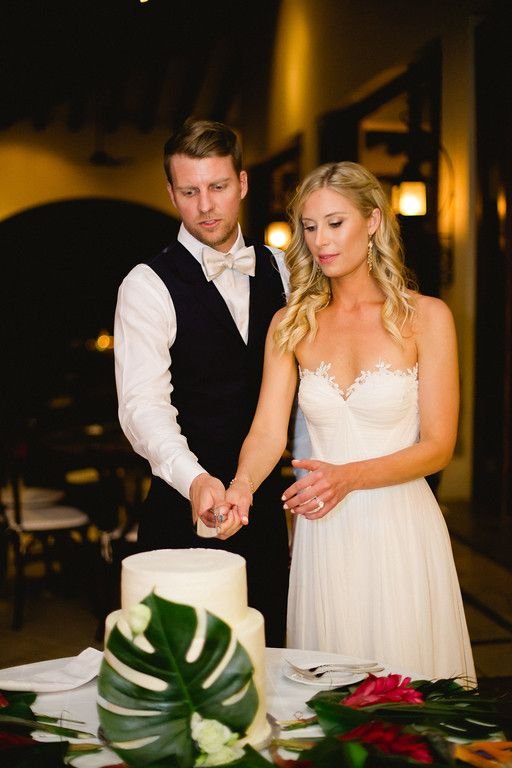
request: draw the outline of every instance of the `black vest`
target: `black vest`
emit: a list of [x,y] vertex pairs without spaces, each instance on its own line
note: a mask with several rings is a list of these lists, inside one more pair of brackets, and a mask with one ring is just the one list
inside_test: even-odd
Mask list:
[[178,412],[178,422],[191,450],[205,469],[226,484],[234,476],[242,443],[249,429],[255,411],[261,381],[266,333],[273,315],[286,302],[280,273],[271,252],[263,246],[256,246],[256,276],[250,279],[249,333],[247,346],[242,338],[222,297],[213,283],[206,280],[201,265],[178,241],[149,261],[149,265],[160,277],[169,291],[176,311],[177,325],[176,339],[171,349],[172,401]]
[[[263,246],[256,246],[256,274],[250,281],[249,337],[246,346],[222,297],[213,283],[206,280],[200,264],[180,243],[174,243],[148,263],[169,290],[176,311],[177,325],[176,339],[171,348],[172,400],[178,411],[178,422],[190,448],[206,470],[227,485],[234,476],[242,443],[249,429],[256,407],[261,381],[266,333],[274,312],[284,304],[284,292],[280,275],[271,253]],[[210,547],[225,549],[242,555],[246,559],[249,604],[264,614],[267,644],[279,647],[284,644],[285,634],[289,554],[286,518],[282,508],[281,494],[289,481],[282,479],[279,464],[256,492],[249,523],[227,540],[198,537],[193,526],[189,501],[160,478],[154,476],[140,520],[138,542],[140,550],[169,548]]]

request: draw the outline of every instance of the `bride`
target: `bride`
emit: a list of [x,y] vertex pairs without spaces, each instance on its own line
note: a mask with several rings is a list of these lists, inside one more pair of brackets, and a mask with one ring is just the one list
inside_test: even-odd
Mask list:
[[398,224],[377,178],[357,163],[341,162],[320,166],[301,183],[290,207],[294,234],[286,257],[292,284],[287,306],[276,313],[267,337],[264,373],[257,412],[241,451],[236,475],[225,496],[232,509],[218,531],[224,539],[249,522],[252,494],[279,460],[286,445],[289,416],[299,380],[299,403],[308,424],[313,458],[294,459],[293,466],[306,472],[284,492],[283,506],[295,518],[286,639],[289,647],[337,652],[380,661],[433,679],[441,677],[475,678],[472,655],[448,532],[440,509],[424,477],[442,469],[450,461],[456,439],[459,399],[459,380],[454,323],[449,309],[441,300],[415,292],[403,264]]

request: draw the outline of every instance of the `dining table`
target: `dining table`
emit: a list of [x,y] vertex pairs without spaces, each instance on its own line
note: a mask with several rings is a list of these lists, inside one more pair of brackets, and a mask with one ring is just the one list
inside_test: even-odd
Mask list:
[[[97,683],[96,676],[102,657],[101,651],[89,648],[77,657],[87,660],[85,676],[91,679],[79,685],[80,678],[65,684],[66,675],[60,676],[61,670],[66,670],[75,659],[56,659],[0,670],[0,691],[7,682],[9,688],[31,690],[38,694],[32,708],[35,714],[55,717],[64,726],[72,727],[92,735],[85,740],[102,748],[97,753],[74,757],[73,764],[76,768],[101,768],[121,763],[120,758],[104,745],[98,736],[100,724],[97,708]],[[337,678],[328,675],[318,679],[303,679],[295,673],[289,662],[300,667],[312,667],[324,662],[355,665],[369,661],[338,654],[295,649],[266,647],[265,651],[266,703],[268,717],[272,725],[272,737],[279,735],[279,721],[306,719],[315,713],[305,703],[319,691],[342,685]],[[382,665],[377,668],[377,675],[396,673],[419,679],[419,675],[394,668],[389,669]],[[346,682],[357,682],[366,678],[368,673],[354,670]],[[301,730],[301,736],[311,736],[322,733],[317,726],[310,726]],[[54,740],[60,737],[36,731],[33,736],[40,740]],[[58,690],[61,677],[63,690]],[[264,747],[261,752],[269,757]]]

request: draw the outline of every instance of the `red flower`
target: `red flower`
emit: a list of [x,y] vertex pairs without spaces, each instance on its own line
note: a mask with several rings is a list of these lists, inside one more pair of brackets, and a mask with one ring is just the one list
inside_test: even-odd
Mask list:
[[0,692],[0,708],[6,707],[10,704],[9,703],[6,697]]
[[271,749],[272,761],[274,765],[279,766],[279,768],[313,768],[313,764],[309,760],[305,760],[292,758],[290,759],[282,757],[278,752],[277,749]]
[[275,753],[273,756],[273,763],[281,768],[314,768],[312,763],[308,760],[303,760],[292,758],[293,759],[282,758],[279,754]]
[[0,732],[0,750],[9,748],[9,747],[27,744],[36,744],[35,740],[29,737],[24,736],[7,732]]
[[341,741],[357,741],[365,745],[373,745],[381,751],[388,754],[403,755],[422,763],[432,763],[433,759],[427,745],[416,735],[404,733],[400,727],[382,722],[375,721],[363,724],[337,737]]
[[423,704],[423,698],[422,694],[409,685],[411,677],[403,677],[397,674],[392,674],[382,677],[377,677],[370,674],[367,679],[356,688],[354,692],[339,702],[345,706],[356,708],[365,707],[383,703],[393,703],[402,702],[410,704]]

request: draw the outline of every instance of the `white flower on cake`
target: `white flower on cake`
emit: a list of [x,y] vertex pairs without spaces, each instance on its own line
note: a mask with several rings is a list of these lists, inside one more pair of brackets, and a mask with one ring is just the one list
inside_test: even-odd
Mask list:
[[214,766],[228,763],[240,758],[243,754],[243,750],[235,744],[240,736],[216,720],[204,719],[195,711],[191,718],[191,729],[192,737],[201,752],[195,763],[196,766]]
[[140,603],[127,608],[127,622],[134,636],[141,634],[145,631],[148,626],[151,619],[151,609],[146,605]]

